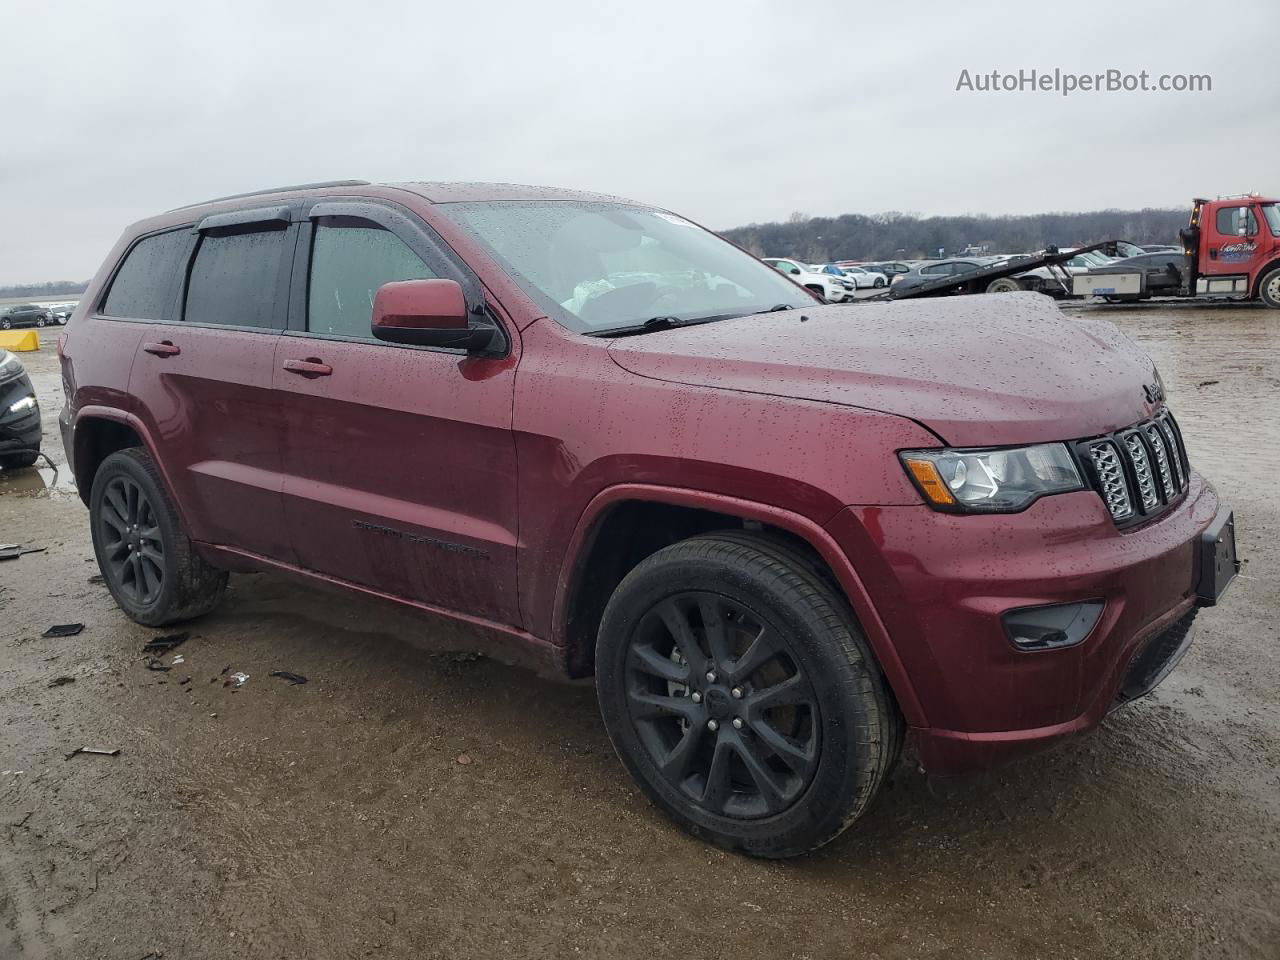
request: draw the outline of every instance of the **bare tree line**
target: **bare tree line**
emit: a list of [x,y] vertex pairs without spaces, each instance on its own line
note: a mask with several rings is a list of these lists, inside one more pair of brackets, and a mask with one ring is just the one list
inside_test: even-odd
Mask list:
[[723,231],[723,235],[759,256],[789,256],[808,261],[911,259],[930,257],[959,255],[968,248],[986,248],[979,252],[1010,253],[1038,251],[1050,245],[1077,246],[1115,238],[1140,243],[1178,243],[1178,230],[1187,224],[1189,210],[1147,208],[1140,210],[1105,210],[1089,212],[994,216],[976,215],[922,217],[916,214],[893,211],[874,215],[846,214],[836,217],[814,217],[795,211],[782,223],[751,224]]

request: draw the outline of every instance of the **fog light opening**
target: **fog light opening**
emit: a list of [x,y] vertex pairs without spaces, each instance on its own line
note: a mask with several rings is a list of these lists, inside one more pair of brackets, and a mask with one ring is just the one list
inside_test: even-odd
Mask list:
[[1003,613],[1002,620],[1006,633],[1015,648],[1025,651],[1036,651],[1060,649],[1077,645],[1087,637],[1099,620],[1105,604],[1101,599],[1082,602],[1025,607]]

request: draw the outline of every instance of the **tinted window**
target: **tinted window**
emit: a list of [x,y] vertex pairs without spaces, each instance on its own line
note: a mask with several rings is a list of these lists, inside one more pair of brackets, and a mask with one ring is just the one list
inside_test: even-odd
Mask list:
[[167,319],[168,297],[172,289],[171,285],[181,257],[190,236],[184,229],[142,239],[130,250],[115,277],[103,305],[103,313],[109,316],[142,319]]
[[287,231],[274,227],[233,231],[210,231],[203,235],[191,270],[186,299],[185,320],[195,323],[258,327],[275,327],[275,297]]
[[950,264],[940,264],[920,268],[920,274],[931,275],[945,274],[950,272]]
[[315,333],[371,338],[372,308],[377,289],[385,283],[402,280],[435,278],[434,274],[408,246],[394,234],[367,221],[350,218],[323,218],[316,228],[312,251],[308,304],[308,330]]
[[1257,234],[1258,227],[1252,208],[1247,208],[1247,218],[1240,218],[1238,207],[1225,207],[1219,209],[1216,215],[1216,221],[1217,233],[1232,236],[1238,235],[1239,226],[1245,226],[1247,235]]

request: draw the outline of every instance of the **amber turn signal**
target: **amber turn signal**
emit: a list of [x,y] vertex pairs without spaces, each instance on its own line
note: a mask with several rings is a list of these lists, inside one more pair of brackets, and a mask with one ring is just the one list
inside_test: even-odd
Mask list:
[[946,506],[955,504],[956,500],[939,474],[935,465],[931,460],[906,457],[904,462],[924,494],[936,505]]

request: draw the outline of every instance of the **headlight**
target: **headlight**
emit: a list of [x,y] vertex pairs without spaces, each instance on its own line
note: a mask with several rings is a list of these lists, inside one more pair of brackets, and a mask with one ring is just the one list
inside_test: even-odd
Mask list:
[[10,413],[18,413],[26,410],[33,409],[36,405],[36,398],[32,395],[28,395],[10,405],[9,410]]
[[990,449],[947,449],[902,451],[899,455],[909,474],[928,503],[936,510],[964,513],[1021,511],[1041,496],[1085,489],[1079,471],[1066,446],[1060,442],[1020,448]]

